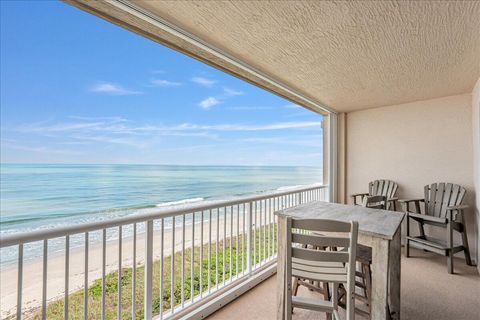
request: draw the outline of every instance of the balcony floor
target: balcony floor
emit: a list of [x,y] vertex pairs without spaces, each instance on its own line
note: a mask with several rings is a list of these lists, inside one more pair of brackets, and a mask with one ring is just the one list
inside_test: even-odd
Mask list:
[[[413,257],[408,259],[402,256],[401,310],[402,319],[430,319],[441,320],[460,319],[464,320],[477,319],[480,311],[480,277],[475,267],[466,266],[463,259],[455,259],[455,275],[447,274],[446,258],[434,254],[412,249],[411,252]],[[262,320],[275,319],[276,287],[276,277],[274,276],[210,316],[208,320],[216,320],[227,319],[232,320],[257,319]],[[325,314],[303,310],[298,310],[293,314],[293,319],[325,319]],[[310,292],[304,288],[300,288],[299,294],[317,296],[321,299],[319,294]],[[364,319],[358,315],[355,319]]]

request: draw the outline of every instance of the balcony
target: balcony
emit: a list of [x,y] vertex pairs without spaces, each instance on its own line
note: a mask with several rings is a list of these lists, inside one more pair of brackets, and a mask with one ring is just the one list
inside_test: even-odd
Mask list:
[[[1,248],[16,248],[16,262],[1,273],[2,297],[2,318],[102,319],[123,318],[150,319],[273,319],[278,317],[275,308],[277,294],[276,271],[278,240],[276,211],[316,201],[324,201],[353,204],[349,195],[365,191],[369,182],[378,179],[390,179],[399,182],[398,198],[421,198],[427,184],[443,181],[465,186],[465,228],[471,255],[477,266],[467,266],[462,256],[456,253],[454,275],[447,272],[446,258],[413,248],[411,259],[401,255],[401,319],[478,319],[480,303],[479,250],[480,212],[480,36],[480,3],[473,1],[371,2],[259,1],[229,1],[219,2],[120,0],[103,1],[64,0],[73,6],[211,65],[323,116],[323,165],[325,184],[221,201],[158,210],[154,213],[30,233],[1,236]],[[323,319],[324,314],[295,310],[294,319]],[[42,258],[33,262],[24,258],[31,245],[43,253]],[[451,236],[431,228],[426,231],[437,237]],[[301,287],[301,294],[321,299],[317,294]],[[424,231],[412,223],[409,227],[419,233]],[[52,255],[53,247],[62,249]],[[399,230],[398,238],[406,239]]]
[[[276,220],[273,211],[305,203],[326,199],[326,186],[312,186],[307,188],[264,194],[257,196],[175,209],[165,209],[147,217],[133,217],[29,234],[2,237],[2,247],[19,246],[18,266],[2,271],[2,286],[13,287],[19,284],[14,292],[2,293],[2,311],[6,310],[5,305],[10,305],[9,313],[2,313],[2,318],[41,318],[43,313],[48,318],[76,318],[87,313],[89,318],[112,317],[119,313],[125,318],[134,317],[141,318],[149,311],[157,319],[197,318],[209,315],[209,319],[276,319]],[[468,307],[479,303],[480,278],[474,268],[467,266],[458,259],[456,275],[445,274],[445,259],[414,248],[411,259],[402,259],[402,317],[409,319],[429,318],[442,319],[474,319],[477,310]],[[42,244],[45,256],[40,262],[23,262],[22,249],[32,243]],[[59,239],[64,239],[65,251],[52,257],[48,257],[48,243]],[[318,319],[318,313],[298,309],[294,314],[296,319]],[[301,286],[300,295],[323,299],[320,295]],[[95,235],[100,235],[101,245],[89,244]],[[87,242],[79,249],[77,237]],[[175,296],[175,306],[171,308],[170,296]],[[105,237],[114,230],[115,239]],[[51,293],[64,291],[70,294],[57,295]],[[362,302],[357,302],[358,308],[366,308]],[[175,252],[175,260],[171,259],[171,252]],[[167,228],[168,223],[176,228]],[[367,319],[360,314],[359,319]],[[431,299],[434,292],[436,299]]]

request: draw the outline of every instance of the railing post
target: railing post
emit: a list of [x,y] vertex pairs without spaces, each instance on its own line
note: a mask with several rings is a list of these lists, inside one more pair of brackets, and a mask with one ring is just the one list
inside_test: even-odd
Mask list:
[[146,232],[145,255],[145,276],[144,280],[145,282],[144,286],[145,290],[144,295],[144,319],[151,320],[152,318],[152,296],[153,260],[153,220],[146,221]]
[[302,196],[301,198],[302,192],[301,191],[297,193],[298,200],[298,204],[302,204]]
[[247,270],[249,275],[253,274],[252,273],[252,222],[253,206],[253,202],[249,202],[249,208],[247,218]]

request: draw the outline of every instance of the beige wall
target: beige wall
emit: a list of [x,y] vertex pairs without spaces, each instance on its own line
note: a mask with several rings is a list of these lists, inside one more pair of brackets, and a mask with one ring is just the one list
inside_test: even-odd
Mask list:
[[[475,208],[473,168],[472,116],[472,94],[460,95],[360,111],[346,114],[346,195],[366,191],[368,182],[375,179],[384,178],[399,182],[399,198],[423,197],[423,186],[433,182],[450,182],[459,184],[467,188],[466,203]],[[466,211],[470,248],[474,258],[477,246],[476,225],[473,208]]]
[[[476,193],[476,206],[475,210],[477,233],[477,235],[480,229],[480,163],[480,77],[476,84],[472,93],[473,132],[473,139],[474,161],[474,182]],[[480,237],[478,237],[477,242],[477,248],[480,248]],[[480,264],[477,263],[477,268],[480,273]],[[477,257],[477,261],[479,261],[478,256]]]

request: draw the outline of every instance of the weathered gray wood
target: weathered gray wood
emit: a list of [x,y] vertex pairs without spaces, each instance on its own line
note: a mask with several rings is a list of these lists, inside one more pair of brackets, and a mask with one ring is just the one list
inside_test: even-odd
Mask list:
[[440,213],[441,218],[442,217],[445,217],[447,208],[449,205],[451,198],[453,184],[447,183],[445,189],[445,194],[444,196],[442,209]]
[[429,198],[427,202],[426,201],[426,206],[428,206],[427,214],[434,215],[434,208],[436,196],[437,188],[437,184],[435,183],[428,188],[429,192]]
[[451,217],[451,212],[449,212],[448,216],[447,231],[447,235],[448,255],[447,263],[448,269],[448,273],[453,274],[454,270],[453,269],[453,262],[454,264],[453,257],[453,231]]
[[322,261],[324,262],[316,261],[308,261],[292,257],[292,261],[293,263],[297,263],[307,265],[319,267],[328,267],[335,268],[339,266],[338,262],[334,262]]
[[368,196],[364,197],[363,201],[362,206],[369,208],[378,209],[386,209],[387,205],[387,199],[385,196],[381,195],[378,195],[374,196]]
[[[461,232],[462,238],[462,242],[465,249],[464,248],[464,252],[466,263],[466,264],[471,266],[472,264],[469,248],[467,234],[466,230],[461,230],[464,232]],[[465,226],[465,221],[463,211],[461,215],[460,213],[460,222],[462,226]]]
[[287,246],[286,242],[287,228],[287,220],[284,216],[283,218],[279,217],[278,222],[278,229],[277,244],[278,248],[277,255],[277,306],[277,320],[285,320],[285,306],[286,308],[285,300],[287,287],[286,284],[287,279],[286,272],[286,251]]
[[355,206],[319,201],[304,204],[287,209],[281,210],[275,213],[280,217],[285,216],[289,216],[293,218],[309,219],[310,218],[335,220],[344,222],[357,221],[359,225],[359,233],[370,235],[374,237],[379,237],[388,240],[392,239],[402,220],[405,214],[403,213],[391,211],[366,208],[359,206]]
[[299,270],[315,273],[319,273],[324,274],[322,273],[333,274],[340,274],[345,275],[346,273],[346,268],[340,263],[335,267],[324,267],[312,266],[308,264],[302,263],[296,263],[292,261],[292,268]]
[[292,248],[292,257],[306,260],[321,261],[346,262],[348,262],[349,257],[349,253],[347,252],[324,251],[300,248]]
[[371,308],[371,319],[389,319],[388,310],[388,282],[389,278],[388,271],[390,254],[389,253],[389,241],[383,241],[379,238],[375,238],[372,247],[372,285]]
[[[354,307],[355,265],[355,258],[358,234],[358,223],[353,221],[347,222],[317,219],[300,219],[289,217],[283,217],[286,221],[286,261],[285,265],[286,273],[285,307],[286,319],[290,319],[292,307],[303,308],[331,313],[337,306],[337,301],[328,300],[328,304],[298,297],[292,298],[291,278],[304,279],[318,282],[341,283],[347,287],[347,319],[352,319]],[[344,237],[325,237],[334,247],[345,246],[345,237],[348,237],[347,251],[327,251],[308,248],[318,248],[318,242],[324,237],[317,235],[325,230],[336,234],[343,233]],[[331,263],[323,267],[317,267],[318,262],[325,263]],[[301,248],[294,243],[302,243]],[[297,286],[292,290],[296,292]],[[321,242],[320,247],[324,247]],[[330,307],[325,309],[325,305]]]
[[[407,231],[406,256],[409,257],[409,246],[412,245],[439,254],[448,255],[448,260],[447,264],[449,273],[453,273],[453,256],[456,252],[464,250],[466,262],[469,266],[471,262],[469,251],[463,211],[465,207],[461,205],[466,193],[466,189],[456,184],[442,182],[424,186],[424,194],[425,210],[422,214],[419,209],[419,200],[414,200],[416,207],[416,213],[409,212],[409,208],[408,204],[413,200],[405,200],[400,202],[406,203],[405,209],[407,213]],[[426,235],[423,226],[425,224],[446,229],[446,245],[435,239],[432,239]],[[409,228],[409,223],[411,219],[419,223],[420,236],[411,236]],[[462,237],[462,246],[455,246],[453,242],[453,230],[460,232]]]
[[293,251],[292,248],[291,237],[292,223],[291,219],[286,219],[286,230],[287,234],[286,241],[285,266],[286,282],[286,290],[285,294],[286,300],[285,309],[286,319],[289,320],[291,319],[292,309],[292,271],[291,264]]
[[448,221],[447,220],[444,216],[443,218],[432,216],[427,215],[423,214],[419,214],[410,212],[409,215],[409,217],[413,219],[417,219],[422,221],[435,222],[437,223],[444,224]]
[[334,274],[324,273],[320,273],[320,269],[319,272],[310,272],[296,269],[292,269],[292,276],[295,277],[302,279],[306,279],[314,281],[326,282],[333,283],[346,283],[348,278],[346,274],[340,274],[336,273]]
[[[350,255],[348,265],[348,280],[346,285],[347,295],[346,293],[347,320],[354,320],[355,316],[355,282],[356,260],[356,253],[358,237],[358,222],[353,220],[352,224],[352,228],[350,232],[350,245],[348,249]],[[339,290],[334,287],[334,290]],[[335,304],[338,302],[336,300]]]
[[294,233],[292,236],[292,242],[296,243],[305,244],[309,244],[320,247],[347,247],[350,243],[350,239],[346,237],[331,237],[327,236],[309,235]]
[[386,197],[388,198],[386,199],[394,198],[399,185],[395,182],[390,180],[376,180],[369,183],[369,195],[373,196],[378,195],[382,195]]
[[330,313],[333,312],[333,306],[332,306],[327,302],[322,300],[303,297],[292,297],[292,305],[299,308],[313,310],[313,311],[328,312]]
[[[391,209],[396,210],[396,202],[397,198],[395,196],[398,188],[398,184],[393,181],[389,180],[376,180],[369,183],[368,187],[369,193],[360,193],[352,194],[353,201],[354,205],[361,204],[365,200],[365,196],[382,196],[386,197],[386,209]],[[358,197],[360,197],[360,201],[358,201]]]
[[326,232],[349,232],[351,228],[350,223],[345,222],[326,219],[319,220],[317,219],[299,218],[295,218],[292,222],[292,228],[301,229],[309,231]]
[[440,183],[439,182],[437,191],[436,193],[435,202],[434,202],[432,215],[436,217],[441,217],[442,208],[443,204],[443,200],[445,193],[445,183]]
[[400,295],[401,289],[401,230],[399,229],[394,236],[393,240],[390,243],[390,250],[389,275],[390,299],[389,303],[392,319],[400,319],[401,293]]
[[[400,296],[400,285],[388,285],[389,280],[400,278],[388,275],[390,271],[396,272],[395,269],[389,268],[389,261],[393,262],[392,255],[398,254],[397,260],[400,260],[400,253],[390,252],[390,240],[398,241],[396,237],[400,229],[400,225],[404,215],[389,211],[321,202],[315,202],[277,212],[279,225],[278,243],[279,247],[277,273],[278,300],[277,305],[277,320],[284,319],[285,305],[285,286],[284,253],[286,232],[284,222],[288,216],[304,218],[323,218],[344,221],[351,221],[353,217],[359,217],[359,226],[358,243],[372,247],[372,299],[371,305],[372,313],[371,319],[389,319],[388,310],[388,297]],[[373,224],[378,224],[379,228],[374,227]]]

